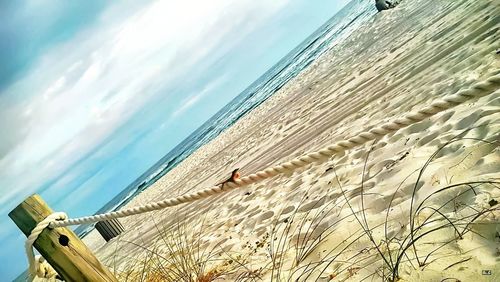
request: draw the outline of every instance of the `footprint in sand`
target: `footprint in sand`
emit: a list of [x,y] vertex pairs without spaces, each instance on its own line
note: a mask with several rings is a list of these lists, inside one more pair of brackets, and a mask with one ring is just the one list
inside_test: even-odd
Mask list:
[[372,178],[377,176],[385,169],[393,167],[395,165],[396,161],[392,159],[387,159],[385,160],[368,164],[367,167],[366,175],[366,179],[372,179]]
[[[416,143],[418,147],[419,147],[423,146],[427,144],[431,141],[436,139],[442,132],[442,130],[436,130],[427,135],[423,137]],[[451,128],[451,125],[450,126]]]
[[263,221],[267,220],[273,217],[274,216],[274,212],[272,211],[268,211],[266,212],[265,212],[258,217],[257,221],[260,223]]
[[481,117],[481,114],[482,110],[479,110],[475,112],[469,115],[468,115],[456,123],[455,127],[454,128],[458,130],[461,130],[469,128]]
[[422,132],[432,126],[432,124],[431,120],[428,119],[412,125],[406,128],[403,132],[404,135],[409,135],[414,133],[418,133]]
[[231,213],[234,215],[242,214],[242,213],[246,211],[249,206],[247,205],[243,206],[240,206],[235,209],[232,210],[235,210]]
[[314,209],[316,209],[322,206],[326,201],[326,197],[319,198],[321,199],[311,201],[301,206],[297,209],[297,213],[308,212]]
[[489,106],[500,107],[500,97],[497,97],[497,95],[491,95],[491,97],[489,99],[487,104],[485,105]]
[[291,205],[293,206],[289,206],[283,209],[280,213],[280,215],[285,215],[290,213],[294,211],[295,210],[295,206]]

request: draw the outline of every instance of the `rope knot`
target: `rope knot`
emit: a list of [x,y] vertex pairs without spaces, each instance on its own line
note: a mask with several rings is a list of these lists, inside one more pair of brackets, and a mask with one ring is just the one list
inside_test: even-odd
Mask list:
[[57,276],[57,273],[49,263],[40,255],[36,255],[34,258],[34,264],[36,272],[36,275],[40,278],[45,278],[49,279],[54,277]]
[[25,243],[25,248],[28,260],[29,266],[29,279],[32,279],[36,276],[43,278],[48,278],[55,277],[57,274],[55,270],[50,265],[42,256],[37,256],[35,257],[33,249],[33,244],[46,227],[50,227],[51,223],[60,220],[65,220],[69,217],[63,212],[54,212],[38,223],[36,227],[32,230]]

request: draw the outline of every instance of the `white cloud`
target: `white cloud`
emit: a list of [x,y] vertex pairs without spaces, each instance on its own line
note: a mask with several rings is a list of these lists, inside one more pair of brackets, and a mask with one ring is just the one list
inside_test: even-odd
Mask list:
[[226,81],[226,77],[222,76],[212,81],[208,84],[200,91],[195,94],[189,96],[182,101],[181,102],[179,107],[172,113],[171,118],[175,118],[182,114],[187,110],[197,103],[200,100],[205,97],[209,94],[216,88],[220,85],[225,81]]
[[[3,195],[0,199],[0,204],[5,210],[13,207],[12,203],[33,192],[41,184],[59,174],[102,142],[140,110],[157,99],[166,99],[171,94],[159,91],[177,83],[180,77],[188,75],[201,65],[207,65],[219,59],[246,36],[270,19],[286,5],[287,1],[245,0],[238,1],[226,0],[202,1],[187,0],[183,1],[158,1],[138,10],[130,18],[120,19],[119,12],[124,8],[111,7],[98,22],[66,43],[54,47],[35,64],[31,72],[11,86],[0,98],[0,107],[9,107],[8,117],[1,117],[0,130],[11,133],[0,138],[0,191]],[[182,101],[182,105],[170,115],[173,119],[177,117],[207,95],[221,81],[217,81]],[[14,117],[17,122],[6,123]]]

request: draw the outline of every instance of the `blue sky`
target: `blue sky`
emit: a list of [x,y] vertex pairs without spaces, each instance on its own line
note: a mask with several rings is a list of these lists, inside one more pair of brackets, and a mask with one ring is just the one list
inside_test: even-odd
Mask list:
[[193,0],[171,1],[70,1],[56,0],[8,1],[0,0],[0,240],[2,247],[0,254],[0,275],[3,281],[12,279],[27,267],[22,247],[24,238],[7,216],[8,212],[30,194],[39,192],[54,210],[65,211],[72,217],[91,214],[101,207],[284,56],[346,4],[348,0],[229,0],[197,1]]

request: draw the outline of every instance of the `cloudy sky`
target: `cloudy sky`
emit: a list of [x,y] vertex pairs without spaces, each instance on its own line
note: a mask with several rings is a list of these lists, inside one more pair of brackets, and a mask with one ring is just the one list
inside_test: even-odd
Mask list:
[[344,6],[348,0],[230,0],[102,1],[98,0],[78,1],[51,0],[9,1],[0,0],[0,240],[2,247],[0,254],[0,278],[10,280],[27,267],[22,247],[24,238],[6,214],[31,193],[40,193],[53,209],[67,212],[72,217],[91,214],[100,208],[215,113]]

